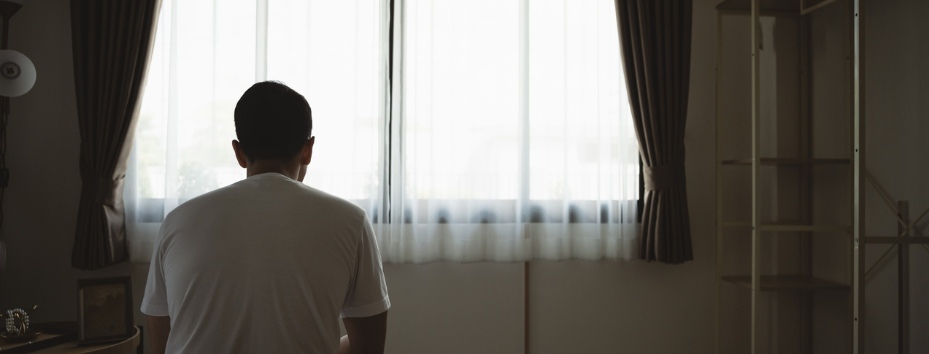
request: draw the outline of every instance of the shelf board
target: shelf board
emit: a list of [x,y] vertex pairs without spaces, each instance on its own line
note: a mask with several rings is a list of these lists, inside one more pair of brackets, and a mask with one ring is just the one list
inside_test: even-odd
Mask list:
[[751,227],[753,223],[746,221],[745,222],[739,221],[729,221],[727,222],[723,222],[722,225],[724,227]]
[[[800,10],[800,0],[760,0],[760,7],[762,12],[782,12],[799,14]],[[716,10],[743,11],[751,11],[751,0],[726,0],[716,6]]]
[[864,243],[869,244],[929,244],[929,237],[913,236],[864,236]]
[[[815,225],[797,224],[789,222],[767,222],[761,224],[760,229],[762,231],[781,231],[788,232],[792,231],[803,232],[817,232],[840,231],[851,231],[851,227],[842,225]],[[730,221],[721,223],[723,227],[751,227],[753,223],[746,221]]]
[[[846,284],[800,275],[763,275],[761,278],[761,291],[812,291],[816,290],[849,289],[850,287]],[[751,276],[723,276],[722,280],[750,289],[752,288],[751,280]]]
[[851,226],[837,225],[813,225],[793,224],[771,223],[763,223],[761,226],[761,231],[792,231],[815,232],[841,231],[845,231],[847,232],[852,230]]
[[[837,1],[838,0],[806,0],[806,8],[801,9],[802,6],[800,0],[760,0],[760,15],[765,16],[794,15],[804,15],[815,11]],[[723,13],[750,14],[751,8],[751,0],[726,0],[716,6],[716,10]]]
[[[776,165],[818,165],[841,164],[851,164],[851,159],[825,158],[761,158],[761,165]],[[737,159],[725,160],[719,161],[723,165],[737,165],[750,166],[752,163],[752,158],[746,159]]]

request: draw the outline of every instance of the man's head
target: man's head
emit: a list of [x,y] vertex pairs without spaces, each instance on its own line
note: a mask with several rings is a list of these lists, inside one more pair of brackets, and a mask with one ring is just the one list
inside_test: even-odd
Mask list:
[[300,175],[301,181],[312,152],[312,116],[310,106],[303,96],[280,82],[266,81],[254,84],[242,96],[236,105],[234,116],[237,139],[233,144],[240,166],[248,168],[257,165],[287,165],[298,163],[303,166]]

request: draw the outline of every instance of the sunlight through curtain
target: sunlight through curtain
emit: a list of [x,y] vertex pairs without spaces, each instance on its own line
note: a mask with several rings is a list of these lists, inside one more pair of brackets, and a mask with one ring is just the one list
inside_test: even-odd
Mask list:
[[391,225],[380,233],[388,261],[403,262],[551,259],[632,259],[635,246],[635,211],[638,188],[637,147],[621,72],[614,6],[612,0],[459,1],[402,0],[399,27],[401,52],[395,49],[395,62],[402,62],[401,70],[395,71],[394,94],[393,131]]
[[451,261],[518,261],[532,259],[633,259],[636,247],[635,207],[638,196],[638,150],[622,76],[613,0],[484,0],[465,2],[431,0],[396,0],[392,23],[388,0],[314,1],[295,0],[175,1],[165,0],[127,184],[130,244],[133,260],[147,263],[156,232],[165,215],[186,200],[245,178],[245,171],[237,165],[229,143],[235,136],[232,110],[241,93],[257,80],[280,80],[306,96],[313,110],[316,145],[305,183],[362,206],[374,224],[385,263]]

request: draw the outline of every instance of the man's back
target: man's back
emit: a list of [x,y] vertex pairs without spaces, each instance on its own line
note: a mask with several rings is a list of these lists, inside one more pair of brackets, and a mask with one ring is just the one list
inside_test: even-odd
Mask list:
[[171,317],[171,329],[166,352],[204,353],[209,352],[289,352],[334,353],[339,347],[339,312],[348,317],[366,317],[384,312],[390,307],[374,236],[364,211],[353,204],[314,189],[278,173],[264,173],[191,200],[179,207],[167,217],[157,239],[142,310],[149,315]]

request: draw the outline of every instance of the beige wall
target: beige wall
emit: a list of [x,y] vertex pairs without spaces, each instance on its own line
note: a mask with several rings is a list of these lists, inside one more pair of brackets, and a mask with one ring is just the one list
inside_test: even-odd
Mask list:
[[[533,262],[530,266],[530,345],[533,353],[673,353],[710,353],[715,346],[715,258],[714,91],[715,23],[714,0],[696,0],[694,9],[691,90],[686,138],[688,183],[695,261],[677,266],[636,262]],[[78,278],[132,274],[137,306],[148,267],[124,264],[96,272],[80,272],[70,268],[70,255],[80,187],[78,168],[79,137],[77,132],[70,39],[68,2],[63,0],[31,0],[12,21],[10,46],[31,57],[39,71],[36,86],[28,95],[14,99],[9,128],[9,166],[13,175],[4,205],[7,221],[0,233],[8,244],[9,258],[0,301],[0,308],[39,304],[42,310],[35,315],[36,320],[71,320],[75,318],[75,283]],[[386,266],[391,302],[388,353],[521,353],[523,349],[523,263],[446,264]],[[137,313],[137,324],[144,319]]]
[[[867,167],[892,200],[909,200],[911,222],[929,207],[929,166],[926,162],[929,157],[929,146],[926,138],[929,134],[929,33],[929,2],[918,0],[870,0],[867,7],[867,119]],[[897,251],[895,250],[868,276],[866,323],[868,353],[897,353],[896,323],[897,319]],[[929,353],[929,300],[929,253],[920,246],[910,246],[911,274],[910,304],[911,353]],[[867,187],[867,234],[875,236],[894,235],[897,230],[893,215],[883,204],[872,187]],[[887,245],[872,245],[867,248],[868,266],[874,264]],[[917,226],[916,235],[925,237],[927,221],[925,217]]]

